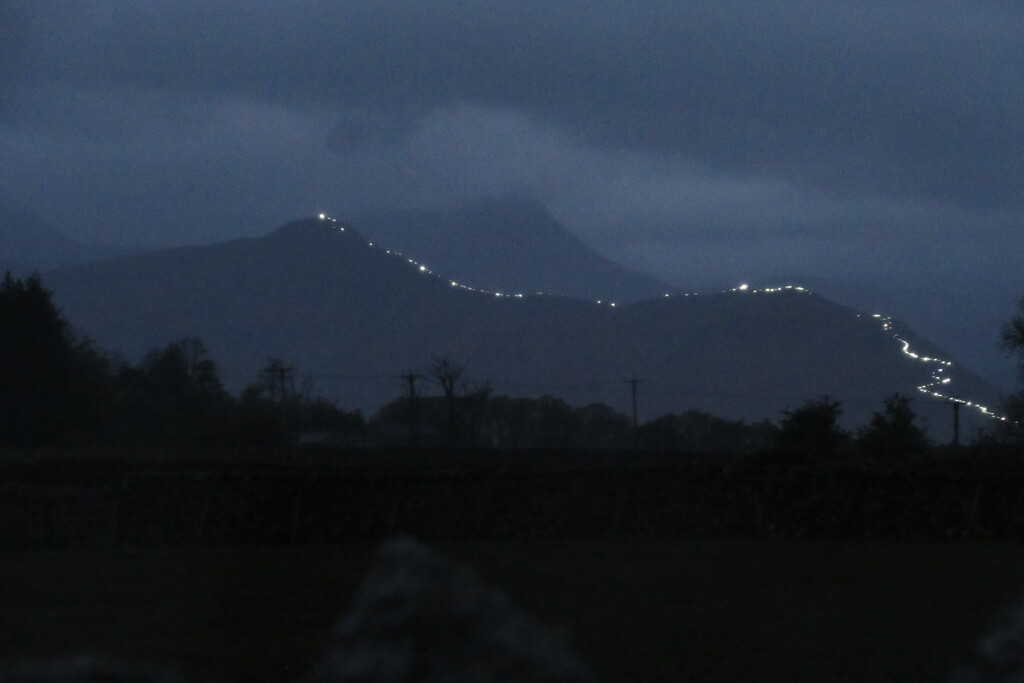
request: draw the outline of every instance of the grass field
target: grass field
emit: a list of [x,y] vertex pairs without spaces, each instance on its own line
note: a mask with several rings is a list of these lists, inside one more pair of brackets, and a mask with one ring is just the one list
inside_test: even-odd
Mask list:
[[[751,539],[611,539],[453,542],[435,546],[450,556],[472,564],[484,580],[503,589],[514,602],[559,634],[607,681],[940,681],[960,654],[1024,593],[1024,547],[976,542],[914,543]],[[159,662],[240,680],[276,681],[299,677],[317,657],[330,626],[342,614],[372,555],[370,546],[353,544],[326,547],[178,548],[0,553],[0,660],[88,652],[136,661]]]

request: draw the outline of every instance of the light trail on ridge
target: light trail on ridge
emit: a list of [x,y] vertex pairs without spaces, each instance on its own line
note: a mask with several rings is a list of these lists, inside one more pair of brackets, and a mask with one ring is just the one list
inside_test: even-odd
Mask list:
[[[928,364],[938,365],[932,372],[930,381],[915,387],[919,392],[946,402],[956,403],[976,410],[986,417],[1009,423],[1017,423],[1007,417],[996,413],[990,408],[981,404],[937,391],[937,387],[950,384],[953,380],[944,372],[954,364],[950,361],[921,355],[913,351],[909,342],[894,331],[891,317],[873,313],[872,317],[881,323],[883,332],[889,333],[900,345],[902,353],[909,358]],[[744,283],[722,293],[767,294],[787,292],[812,293],[809,289],[796,285],[783,285],[772,287],[756,288]],[[509,293],[471,287],[455,280],[445,279],[451,287],[501,298],[523,299],[526,295],[522,293]],[[403,255],[401,252],[375,246],[372,242],[366,242],[369,247],[382,250],[388,255],[402,258],[423,274],[442,279],[427,266]],[[335,219],[319,212],[318,217],[321,221],[330,221],[340,232],[345,232],[345,228]],[[606,305],[612,308],[617,307],[617,303],[595,300],[596,305]],[[666,293],[663,297],[678,296],[701,296],[697,292],[672,295]],[[551,296],[545,292],[537,292],[532,296]]]
[[900,343],[902,353],[912,359],[937,366],[931,373],[931,381],[917,386],[918,391],[935,398],[973,408],[987,417],[1007,423],[1014,422],[1007,417],[996,413],[985,405],[940,392],[935,388],[950,384],[953,380],[945,372],[954,365],[951,361],[928,356],[923,356],[913,351],[910,342],[899,335],[893,328],[892,317],[874,313],[872,317],[880,322],[884,332],[890,333],[892,337]]

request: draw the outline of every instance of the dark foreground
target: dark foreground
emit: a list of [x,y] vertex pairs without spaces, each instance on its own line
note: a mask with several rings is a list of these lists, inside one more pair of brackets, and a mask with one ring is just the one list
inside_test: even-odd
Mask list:
[[155,545],[333,544],[409,535],[427,540],[618,537],[746,537],[1024,540],[1024,457],[965,457],[887,462],[795,461],[779,454],[741,458],[670,454],[609,453],[369,451],[309,453],[301,451],[250,455],[219,453],[188,459],[149,454],[18,457],[0,458],[0,549],[91,548]]
[[1017,458],[890,463],[815,463],[762,459],[553,454],[288,453],[246,457],[230,454],[191,459],[165,454],[7,454],[0,464],[0,662],[86,652],[151,664],[170,664],[225,680],[282,681],[297,679],[321,656],[329,629],[345,611],[379,540],[397,535],[411,535],[475,569],[484,581],[505,591],[511,600],[561,636],[606,681],[939,681],[1024,593],[1024,468]]
[[[442,552],[474,566],[484,581],[502,588],[518,605],[565,638],[580,657],[608,681],[941,681],[956,660],[1024,591],[1024,553],[1014,544],[970,541],[917,542],[769,539],[603,539],[464,541],[435,544]],[[321,655],[327,631],[345,608],[369,561],[371,546],[355,544],[299,547],[150,548],[0,553],[0,660],[89,652],[150,663],[165,663],[241,680],[278,681],[298,677]]]

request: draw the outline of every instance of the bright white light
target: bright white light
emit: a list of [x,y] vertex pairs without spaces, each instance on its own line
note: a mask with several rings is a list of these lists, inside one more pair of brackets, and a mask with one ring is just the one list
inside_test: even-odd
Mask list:
[[326,215],[324,213],[320,213],[319,215],[319,219],[321,220],[325,220],[326,219]]
[[943,375],[944,368],[952,367],[953,362],[928,356],[922,356],[912,351],[910,342],[900,337],[898,333],[893,332],[893,326],[890,317],[877,314],[872,316],[880,321],[883,331],[888,332],[901,346],[901,352],[908,357],[923,363],[938,365],[939,367],[933,369],[930,382],[917,386],[917,390],[927,395],[976,409],[986,416],[1004,421],[1011,421],[1004,416],[999,416],[986,406],[955,397],[947,395],[935,390],[939,386],[952,383],[952,378]]
[[749,285],[747,284],[742,284],[737,288],[741,291],[745,291],[749,289]]

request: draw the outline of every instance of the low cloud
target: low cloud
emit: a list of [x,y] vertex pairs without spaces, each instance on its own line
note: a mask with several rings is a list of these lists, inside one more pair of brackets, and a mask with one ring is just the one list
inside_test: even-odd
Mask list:
[[541,199],[568,227],[612,257],[659,275],[690,272],[707,281],[764,273],[811,272],[915,282],[934,272],[951,281],[986,273],[1002,287],[1019,283],[1019,266],[1005,255],[1021,253],[1024,209],[1024,9],[1017,3],[904,0],[821,3],[810,0],[594,2],[381,0],[212,3],[198,0],[68,3],[55,0],[0,0],[0,194],[31,208],[76,237],[145,245],[203,242],[268,231],[283,221],[325,210],[342,217],[367,211],[448,205],[484,196],[527,195]]

